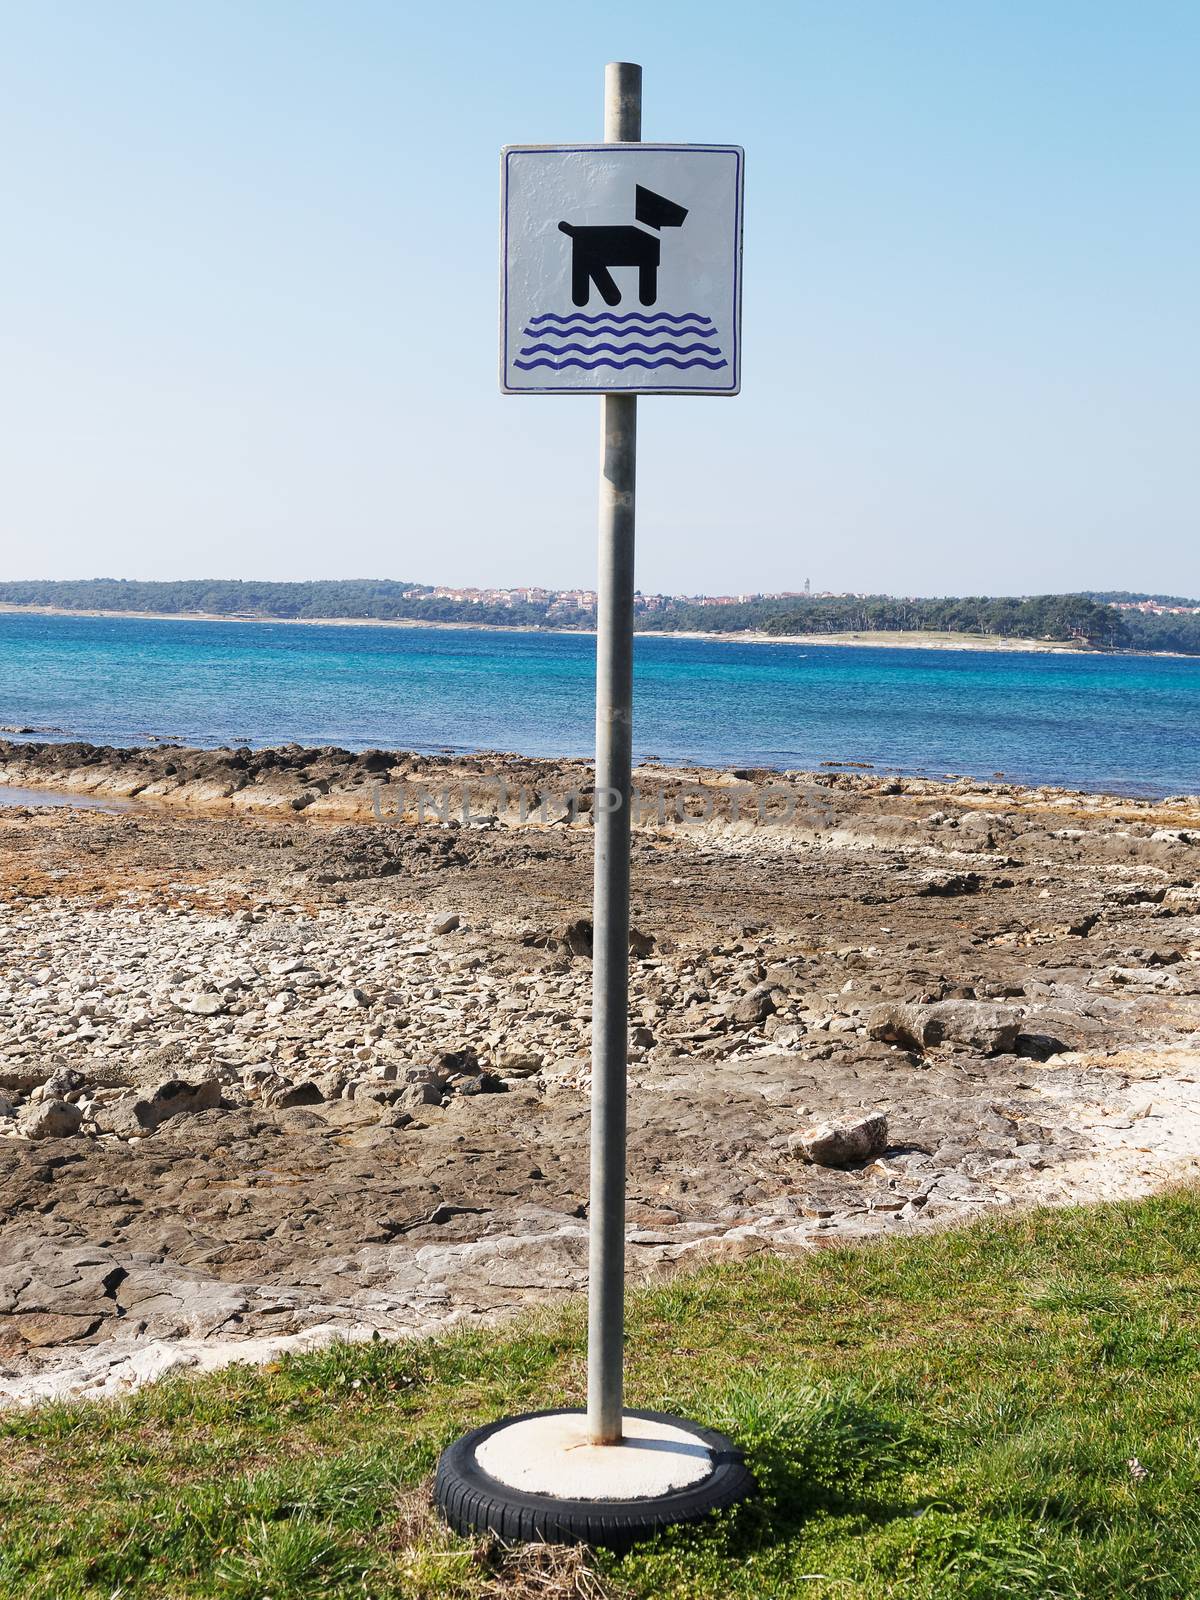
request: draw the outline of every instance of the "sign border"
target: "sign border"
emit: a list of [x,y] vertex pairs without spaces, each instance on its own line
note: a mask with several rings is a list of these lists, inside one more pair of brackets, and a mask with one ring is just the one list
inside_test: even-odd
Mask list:
[[[700,143],[654,143],[634,142],[505,145],[501,151],[501,191],[499,376],[501,392],[507,395],[580,395],[601,396],[605,394],[666,395],[725,398],[740,394],[741,380],[743,231],[745,149],[739,145]],[[736,156],[736,212],[734,234],[734,293],[732,385],[679,388],[665,384],[648,387],[639,384],[594,386],[512,387],[508,385],[508,227],[509,159],[516,154],[550,153],[563,154],[597,154],[638,150],[677,153],[716,153]]]

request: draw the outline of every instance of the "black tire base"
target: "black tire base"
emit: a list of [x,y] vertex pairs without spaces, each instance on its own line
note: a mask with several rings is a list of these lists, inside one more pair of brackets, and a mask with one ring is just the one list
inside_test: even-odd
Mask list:
[[[582,1500],[530,1493],[512,1488],[487,1474],[477,1463],[475,1451],[490,1436],[524,1417],[508,1417],[468,1433],[448,1447],[439,1458],[433,1498],[445,1521],[460,1535],[488,1534],[508,1543],[586,1544],[621,1551],[671,1525],[696,1521],[749,1497],[755,1485],[741,1453],[726,1435],[655,1411],[629,1411],[628,1416],[684,1428],[713,1452],[713,1471],[700,1482],[650,1498],[627,1500]],[[584,1414],[579,1407],[530,1413],[529,1417]]]

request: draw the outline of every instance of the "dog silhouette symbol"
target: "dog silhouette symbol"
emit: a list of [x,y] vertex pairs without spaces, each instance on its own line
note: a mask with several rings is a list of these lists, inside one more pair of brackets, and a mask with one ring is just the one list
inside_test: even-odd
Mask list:
[[656,304],[661,245],[658,231],[665,227],[680,227],[689,213],[686,208],[638,184],[635,195],[635,219],[646,227],[630,225],[578,226],[561,220],[557,227],[572,240],[571,295],[574,306],[581,307],[588,305],[593,283],[608,306],[616,306],[622,301],[621,291],[609,269],[616,267],[637,267],[639,303],[648,307]]

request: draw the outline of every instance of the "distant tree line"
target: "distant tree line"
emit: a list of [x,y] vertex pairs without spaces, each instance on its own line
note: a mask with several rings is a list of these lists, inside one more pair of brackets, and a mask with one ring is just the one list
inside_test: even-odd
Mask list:
[[886,631],[893,632],[931,631],[983,636],[1005,636],[1062,642],[1114,649],[1130,646],[1127,615],[1078,595],[1048,595],[1021,599],[978,597],[907,599],[886,596],[797,598],[785,600],[752,599],[738,605],[676,605],[643,624],[671,631],[712,628],[723,632],[749,629],[782,636]]
[[1124,620],[1125,647],[1140,651],[1165,652],[1187,655],[1200,655],[1200,615],[1161,615],[1134,612],[1117,614]]
[[[547,607],[518,600],[503,604],[471,603],[433,595],[427,587],[394,580],[353,579],[288,582],[208,580],[147,581],[105,578],[0,583],[0,604],[46,606],[65,609],[160,613],[173,616],[201,615],[292,620],[408,620],[539,626],[545,623]],[[556,625],[586,625],[575,612],[566,611]]]
[[[953,597],[908,599],[883,596],[757,598],[730,605],[676,601],[639,615],[638,626],[647,631],[759,632],[782,636],[888,631],[932,631],[986,637],[1003,636],[1070,643],[1093,648],[1151,650],[1200,654],[1200,616],[1151,614],[1115,610],[1107,600],[1126,597],[1072,594],[1022,597]],[[435,596],[425,587],[392,580],[329,580],[306,582],[245,582],[233,580],[143,581],[94,579],[0,583],[0,604],[83,610],[314,620],[330,619],[403,620],[586,629],[594,624],[593,611],[550,601],[474,602]]]

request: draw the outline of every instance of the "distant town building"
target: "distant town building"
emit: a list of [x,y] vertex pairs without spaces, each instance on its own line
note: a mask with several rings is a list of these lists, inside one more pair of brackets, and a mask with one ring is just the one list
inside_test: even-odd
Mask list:
[[1137,611],[1144,614],[1163,615],[1200,615],[1200,606],[1170,605],[1151,600],[1143,601],[1114,601],[1109,603],[1115,609],[1125,611]]
[[[555,590],[539,586],[524,586],[511,589],[412,584],[405,588],[406,598],[446,600],[458,604],[505,609],[527,606],[543,608],[548,618],[560,619],[595,611],[597,603],[596,591],[580,589]],[[802,599],[870,599],[866,592],[813,591],[810,578],[805,578],[803,591],[779,591],[712,595],[700,594],[635,594],[635,611],[643,614],[667,611],[676,606],[730,607],[766,601],[793,602]],[[1156,601],[1111,602],[1116,609],[1156,613],[1192,614],[1200,611],[1200,607],[1166,605]]]

